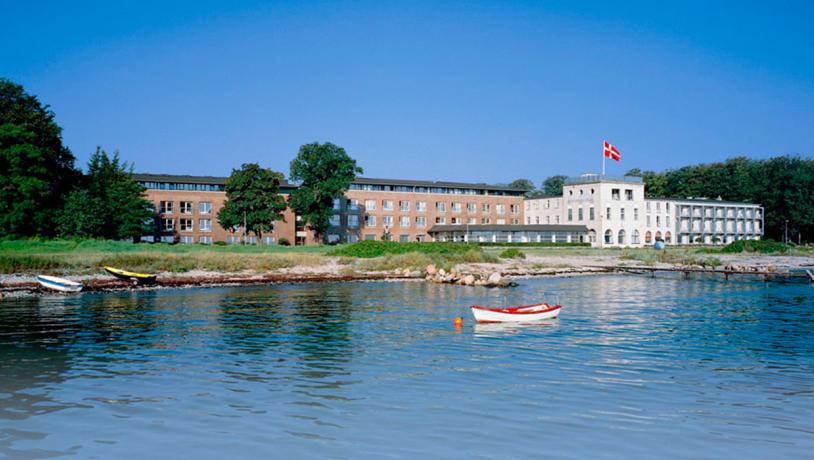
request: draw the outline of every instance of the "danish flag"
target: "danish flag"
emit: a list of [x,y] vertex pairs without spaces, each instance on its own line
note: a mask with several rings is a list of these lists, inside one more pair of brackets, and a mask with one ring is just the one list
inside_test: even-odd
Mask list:
[[604,141],[604,152],[603,150],[604,157],[610,158],[616,161],[620,161],[621,155],[619,151],[614,146],[610,144],[606,141]]

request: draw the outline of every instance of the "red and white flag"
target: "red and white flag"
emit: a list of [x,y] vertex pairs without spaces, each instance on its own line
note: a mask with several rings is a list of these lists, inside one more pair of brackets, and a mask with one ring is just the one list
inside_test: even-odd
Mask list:
[[610,158],[616,161],[620,161],[621,155],[619,151],[614,146],[610,144],[606,141],[604,141],[604,152],[603,150],[604,157]]

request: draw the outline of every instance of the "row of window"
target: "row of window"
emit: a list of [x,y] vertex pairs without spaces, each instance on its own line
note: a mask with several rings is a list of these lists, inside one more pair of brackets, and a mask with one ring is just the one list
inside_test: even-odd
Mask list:
[[[655,211],[660,213],[661,209],[661,202],[655,202]],[[650,200],[645,202],[646,211],[649,212],[651,211],[651,204]],[[669,214],[670,212],[670,204],[669,202],[665,202],[665,212]]]
[[[426,227],[427,223],[427,218],[423,216],[418,216],[413,219],[409,216],[399,216],[399,227],[404,228],[410,228],[413,222],[415,227],[420,228]],[[458,217],[451,217],[449,222],[453,225],[461,225],[466,224],[470,225],[485,224],[491,224],[493,220],[489,217],[482,217],[479,222],[477,218],[467,218],[466,220]],[[350,228],[359,228],[359,216],[355,215],[347,215],[347,226]],[[377,216],[367,214],[364,218],[364,223],[365,227],[377,227]],[[381,223],[383,227],[394,227],[394,216],[382,216]],[[339,227],[341,224],[340,215],[333,215],[329,222],[332,227]],[[439,224],[443,225],[447,223],[446,217],[442,216],[435,217],[435,224]],[[501,218],[497,218],[494,223],[501,225],[506,224],[506,220]],[[519,219],[511,219],[510,224],[520,224]]]
[[146,189],[165,190],[197,191],[224,191],[224,185],[214,184],[200,184],[180,183],[158,182],[143,181],[139,183]]
[[[174,201],[159,201],[159,212],[162,214],[172,214],[175,212]],[[179,213],[184,214],[193,214],[194,203],[193,201],[179,201]],[[200,201],[198,204],[198,214],[211,214],[212,210],[212,203],[209,201]]]
[[[394,211],[396,202],[395,200],[381,200],[381,207],[383,211]],[[376,211],[378,204],[378,200],[368,199],[364,201],[364,207],[365,211]],[[411,208],[411,201],[407,200],[398,200],[398,210],[401,212],[409,212]],[[359,210],[359,200],[355,199],[348,199],[346,202],[346,209],[353,211]],[[459,202],[453,202],[449,204],[452,213],[461,213],[463,209],[463,203]],[[427,201],[416,201],[415,206],[416,212],[427,212]],[[435,208],[437,213],[445,213],[447,209],[447,202],[435,202]],[[472,214],[477,213],[478,207],[476,203],[466,203],[466,212]],[[506,213],[506,204],[496,204],[495,209],[497,214],[502,215]],[[509,205],[510,213],[516,215],[520,213],[520,206],[516,204]],[[485,203],[480,206],[481,213],[491,213],[491,204]],[[335,199],[333,207],[334,211],[339,211],[341,203],[340,199]]]
[[[163,218],[161,221],[161,232],[174,232],[176,228],[176,220],[171,218]],[[182,218],[179,221],[179,231],[186,232],[190,232],[194,231],[194,219]],[[212,232],[212,223],[211,219],[199,219],[198,224],[199,231],[204,232]]]
[[493,190],[466,188],[434,187],[419,186],[397,185],[361,184],[352,183],[349,188],[351,190],[374,191],[394,192],[417,193],[451,194],[466,195],[481,195],[504,196],[519,196],[523,194],[523,191],[512,192],[499,190]]

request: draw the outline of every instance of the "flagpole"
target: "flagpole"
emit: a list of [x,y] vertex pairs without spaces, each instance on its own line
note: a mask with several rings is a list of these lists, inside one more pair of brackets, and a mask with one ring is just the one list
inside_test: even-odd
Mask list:
[[604,178],[605,174],[605,160],[606,156],[604,150],[604,144],[603,142],[602,167],[602,178]]

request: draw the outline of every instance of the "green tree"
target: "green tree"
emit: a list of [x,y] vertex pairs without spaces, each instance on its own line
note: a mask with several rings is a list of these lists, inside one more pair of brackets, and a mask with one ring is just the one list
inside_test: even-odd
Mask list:
[[301,146],[296,157],[291,163],[290,177],[292,181],[300,182],[300,186],[292,194],[290,202],[291,206],[314,231],[318,237],[324,237],[325,232],[329,226],[329,221],[333,213],[333,201],[342,197],[356,176],[364,171],[358,167],[355,160],[346,153],[344,149],[331,143],[312,143]]
[[262,168],[256,163],[242,164],[241,169],[234,169],[225,185],[226,199],[224,205],[218,213],[218,221],[223,228],[229,228],[242,227],[244,237],[251,231],[260,239],[263,233],[271,231],[275,221],[283,219],[282,213],[287,207],[285,199],[280,193],[280,185],[284,178],[283,174],[267,168]]
[[0,184],[0,235],[15,237],[37,235],[49,235],[54,233],[52,222],[54,214],[61,206],[63,196],[75,185],[80,173],[74,168],[74,158],[69,149],[62,144],[61,129],[55,122],[53,113],[47,105],[43,106],[36,97],[26,93],[22,86],[0,77]]
[[564,182],[567,176],[561,175],[554,175],[556,176],[551,176],[544,180],[542,187],[543,193],[546,195],[561,195],[562,193]]
[[115,151],[111,158],[100,146],[91,157],[88,163],[88,171],[81,184],[69,194],[64,207],[57,215],[57,231],[62,236],[87,237],[97,237],[109,239],[117,239],[138,238],[146,233],[152,233],[149,223],[153,220],[154,212],[152,204],[144,198],[144,188],[139,185],[132,176],[132,166],[120,160],[119,153]]
[[534,184],[528,179],[521,178],[517,179],[507,185],[511,188],[527,191],[533,191],[535,188]]

